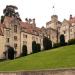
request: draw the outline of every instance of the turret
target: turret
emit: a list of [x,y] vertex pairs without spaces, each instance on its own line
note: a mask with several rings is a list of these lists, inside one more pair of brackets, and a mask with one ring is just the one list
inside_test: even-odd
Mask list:
[[58,20],[58,16],[56,15],[52,15],[51,18],[52,23],[53,22],[57,22]]

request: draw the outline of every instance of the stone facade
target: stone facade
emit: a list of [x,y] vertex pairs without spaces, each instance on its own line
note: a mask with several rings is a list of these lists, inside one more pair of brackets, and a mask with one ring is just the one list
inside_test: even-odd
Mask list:
[[31,18],[27,19],[26,17],[25,22],[23,22],[20,20],[21,19],[15,16],[5,16],[4,19],[3,23],[0,22],[0,59],[7,58],[8,54],[5,56],[5,52],[7,51],[7,47],[8,45],[14,48],[14,50],[18,53],[16,53],[15,57],[19,57],[21,55],[22,51],[22,46],[25,45],[27,46],[27,52],[28,54],[32,53],[32,42],[35,41],[37,42],[35,43],[39,43],[41,47],[41,50],[43,50],[43,37],[45,36],[49,38],[52,42],[52,44],[57,43],[61,42],[60,41],[60,35],[63,34],[64,34],[65,38],[65,40],[67,43],[69,39],[71,39],[75,38],[75,17],[72,17],[72,15],[70,15],[70,19],[68,20],[64,19],[63,23],[62,21],[61,23],[58,19],[58,16],[56,15],[52,15],[51,17],[51,21],[47,22],[46,24],[46,28],[44,27],[40,28],[36,27],[35,18],[33,19],[29,19]]
[[56,15],[52,15],[51,17],[51,21],[50,21],[46,23],[46,27],[47,31],[48,29],[50,30],[46,32],[49,33],[50,38],[53,43],[59,43],[60,41],[60,36],[62,33],[65,37],[65,42],[68,42],[68,40],[73,39],[75,38],[75,17],[72,17],[72,15],[70,15],[70,19],[68,20],[64,19],[63,22],[58,21],[58,16]]
[[56,15],[52,15],[51,17],[51,21],[47,22],[46,25],[47,32],[49,35],[50,39],[54,45],[54,43],[57,43],[59,42],[60,32],[61,24],[63,24],[59,21],[58,20],[58,16]]
[[[68,20],[63,19],[65,20],[62,22],[62,25],[60,31],[61,34],[64,34],[65,38],[65,41],[68,42],[68,40],[73,39],[75,38],[75,18],[71,16],[70,15],[70,19]],[[72,18],[71,19],[71,17],[72,17]]]
[[41,36],[43,35],[40,36],[41,32],[41,29],[37,27],[35,26],[37,25],[33,25],[36,23],[33,23],[34,22],[36,21],[33,21],[32,23],[28,22],[24,22],[20,21],[16,18],[15,17],[11,17],[5,16],[4,22],[1,24],[0,25],[0,34],[1,32],[0,37],[0,41],[1,39],[0,44],[0,50],[1,48],[0,53],[0,57],[1,59],[5,58],[9,58],[7,56],[9,55],[4,56],[6,55],[4,54],[7,49],[6,45],[7,47],[8,45],[14,48],[14,50],[18,53],[14,56],[17,57],[19,57],[21,55],[22,51],[22,46],[25,45],[27,46],[27,52],[28,54],[32,53],[32,42],[35,41],[37,42],[35,43],[39,43],[41,46],[41,50],[43,47],[43,45],[41,43],[43,42],[42,38],[43,39]]

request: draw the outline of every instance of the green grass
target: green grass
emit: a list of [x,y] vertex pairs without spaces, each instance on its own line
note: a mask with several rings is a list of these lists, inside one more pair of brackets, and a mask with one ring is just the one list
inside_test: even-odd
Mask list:
[[70,45],[72,46],[67,46],[55,49],[41,52],[35,54],[29,55],[28,56],[19,58],[14,60],[10,60],[2,62],[0,62],[0,71],[12,71],[27,70],[35,70],[44,69],[48,69],[63,68],[71,68],[75,67],[75,45]]

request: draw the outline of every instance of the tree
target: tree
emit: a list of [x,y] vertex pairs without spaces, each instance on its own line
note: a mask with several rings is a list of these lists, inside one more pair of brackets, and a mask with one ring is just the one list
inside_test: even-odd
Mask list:
[[22,21],[18,12],[15,12],[14,17],[16,17],[16,18],[20,20],[18,21]]
[[41,50],[40,44],[38,43],[36,44],[37,48],[37,52],[40,52]]
[[19,9],[15,6],[11,5],[7,5],[5,9],[3,10],[4,16],[10,16],[10,17],[14,16],[15,12],[15,10]]
[[28,46],[24,45],[22,47],[22,56],[27,56],[27,47]]
[[68,40],[68,45],[70,45],[75,44],[75,39],[72,39]]
[[4,16],[1,16],[1,23],[5,22],[4,21]]
[[33,41],[32,44],[32,52],[34,53],[38,52],[37,51],[36,41]]
[[44,50],[47,50],[52,48],[52,44],[51,40],[50,40],[46,37],[44,37],[43,40],[43,44]]
[[61,46],[60,43],[54,43],[53,46],[53,48],[57,48]]
[[18,12],[14,11],[18,9],[16,6],[11,5],[7,5],[5,9],[3,11],[4,16],[9,16],[10,17],[14,16],[15,17],[20,21],[22,21],[20,17]]
[[65,38],[63,34],[61,34],[60,37],[60,44],[61,46],[65,46]]

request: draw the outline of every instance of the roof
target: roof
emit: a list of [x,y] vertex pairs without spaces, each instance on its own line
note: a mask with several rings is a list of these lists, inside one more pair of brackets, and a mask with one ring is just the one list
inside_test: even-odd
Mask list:
[[72,17],[69,21],[70,24],[75,23],[75,17]]
[[[37,35],[41,32],[41,28],[35,27],[34,29],[33,24],[28,24],[30,23],[20,21],[20,24],[21,28],[24,28],[26,33],[34,34]],[[0,35],[3,35],[2,28],[7,28],[6,23],[9,25],[11,24],[14,18],[12,17],[13,18],[6,16],[2,25],[0,22]]]
[[[45,24],[48,25],[52,23],[52,21],[50,21]],[[61,22],[59,21],[56,23],[61,24]]]
[[32,34],[38,35],[41,30],[40,28],[36,27],[34,29],[33,25],[26,22],[22,22],[21,20],[20,24],[22,28],[26,29],[26,32]]
[[50,21],[45,24],[47,25],[51,24],[51,21]]

